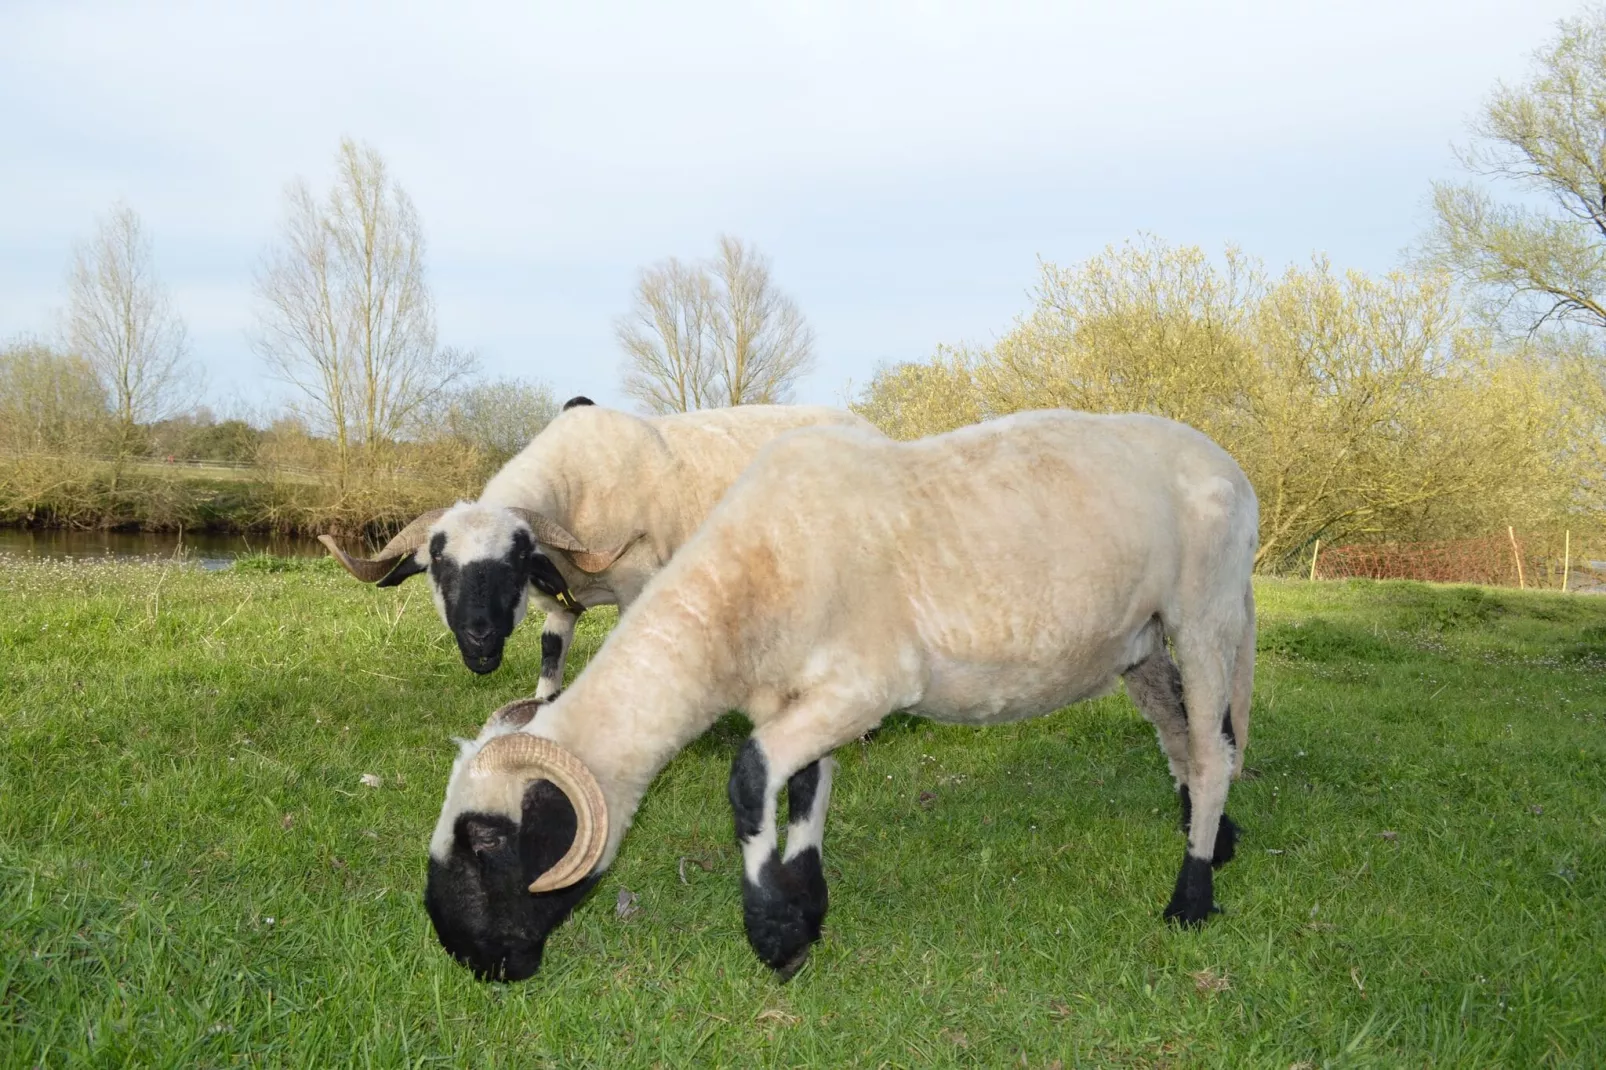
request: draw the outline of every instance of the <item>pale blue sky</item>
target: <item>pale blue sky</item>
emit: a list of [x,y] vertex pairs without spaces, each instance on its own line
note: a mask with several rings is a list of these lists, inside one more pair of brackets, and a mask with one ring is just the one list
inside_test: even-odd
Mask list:
[[194,4],[0,0],[0,339],[55,328],[70,247],[118,197],[140,211],[217,399],[273,396],[248,347],[252,271],[280,218],[284,184],[298,175],[325,186],[342,134],[373,143],[415,200],[425,223],[442,342],[478,349],[488,373],[546,378],[558,392],[622,405],[612,320],[626,309],[637,269],[664,256],[704,256],[721,230],[755,242],[817,330],[819,362],[798,400],[838,402],[882,360],[922,359],[940,342],[990,342],[1025,308],[1039,257],[1067,264],[1141,231],[1214,249],[1231,240],[1276,268],[1321,250],[1341,266],[1386,271],[1424,227],[1429,182],[1458,173],[1450,148],[1497,79],[1521,80],[1533,52],[1577,3],[1416,0],[1067,3],[346,3]]

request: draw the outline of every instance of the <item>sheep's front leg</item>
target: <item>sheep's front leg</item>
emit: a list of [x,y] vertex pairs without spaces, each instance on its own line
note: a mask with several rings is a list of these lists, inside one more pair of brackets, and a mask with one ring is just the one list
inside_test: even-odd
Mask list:
[[539,681],[534,698],[547,699],[559,693],[563,687],[566,656],[570,647],[578,615],[568,610],[554,610],[547,613],[541,636],[541,668]]
[[[771,759],[757,738],[749,738],[733,763],[729,789],[737,839],[742,848],[744,923],[749,942],[757,955],[784,981],[790,979],[806,959],[811,944],[818,939],[829,901],[821,854],[834,762],[828,757],[815,760],[792,773]],[[777,800],[783,783],[787,788],[789,820],[784,855],[777,841]]]

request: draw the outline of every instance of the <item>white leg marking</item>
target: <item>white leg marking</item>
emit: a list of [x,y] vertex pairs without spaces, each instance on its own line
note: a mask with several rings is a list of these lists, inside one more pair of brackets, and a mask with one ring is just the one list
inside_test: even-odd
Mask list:
[[771,770],[766,785],[762,824],[757,834],[742,843],[744,870],[749,882],[760,884],[759,875],[762,868],[777,848],[778,836],[776,813],[779,791],[785,780],[777,781]]
[[788,862],[809,848],[822,848],[826,815],[828,810],[835,764],[834,759],[828,757],[820,759],[818,781],[811,810],[799,820],[793,820],[788,827],[783,862]]

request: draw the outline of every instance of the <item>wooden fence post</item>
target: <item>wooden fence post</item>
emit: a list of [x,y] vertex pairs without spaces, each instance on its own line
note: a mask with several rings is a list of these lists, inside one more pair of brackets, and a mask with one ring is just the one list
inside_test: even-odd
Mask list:
[[1508,536],[1510,540],[1519,580],[1519,589],[1525,589],[1525,582],[1520,552],[1517,542],[1514,535],[1514,528],[1508,525]]
[[1570,529],[1565,532],[1564,553],[1564,570],[1562,587],[1561,589],[1563,593],[1567,593],[1570,565]]
[[1318,537],[1314,544],[1313,555],[1309,578],[1313,583],[1316,579],[1317,571],[1317,565],[1320,547],[1320,541]]

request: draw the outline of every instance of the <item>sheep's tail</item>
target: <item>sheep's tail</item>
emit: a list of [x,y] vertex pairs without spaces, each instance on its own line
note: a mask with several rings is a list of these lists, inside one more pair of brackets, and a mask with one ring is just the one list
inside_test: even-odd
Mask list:
[[1256,647],[1255,604],[1252,584],[1247,584],[1244,595],[1245,611],[1244,624],[1236,655],[1231,683],[1230,704],[1231,723],[1235,742],[1233,775],[1236,779],[1243,771],[1244,755],[1249,739],[1249,722],[1253,688]]

